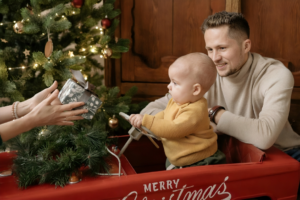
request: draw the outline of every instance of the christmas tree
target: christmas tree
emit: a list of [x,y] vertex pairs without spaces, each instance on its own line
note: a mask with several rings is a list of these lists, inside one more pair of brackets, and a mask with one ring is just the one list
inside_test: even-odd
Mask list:
[[7,142],[12,149],[18,150],[17,157],[14,161],[14,171],[18,178],[20,188],[39,183],[49,183],[62,186],[68,183],[72,174],[80,176],[80,168],[88,168],[89,175],[95,175],[100,172],[107,172],[109,168],[107,161],[108,153],[105,147],[114,141],[109,136],[120,127],[128,128],[129,124],[118,116],[118,112],[138,112],[144,105],[131,104],[131,97],[136,92],[136,88],[132,88],[126,95],[118,97],[119,89],[115,88],[109,89],[101,85],[102,76],[91,72],[104,69],[97,58],[121,58],[121,53],[129,51],[129,40],[113,37],[119,22],[117,18],[120,14],[120,10],[114,8],[114,0],[107,0],[103,2],[97,0],[0,0],[0,97],[8,98],[8,102],[2,101],[1,105],[10,104],[14,101],[21,101],[31,97],[38,92],[52,84],[54,80],[58,81],[61,88],[65,81],[72,77],[70,69],[82,71],[86,80],[96,86],[94,93],[101,99],[102,104],[92,120],[83,120],[70,127],[53,126],[36,128]]

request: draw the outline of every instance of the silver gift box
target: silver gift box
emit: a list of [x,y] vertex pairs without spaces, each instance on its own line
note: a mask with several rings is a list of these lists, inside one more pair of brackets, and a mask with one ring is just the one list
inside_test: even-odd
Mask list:
[[86,105],[75,108],[76,109],[86,109],[90,112],[80,115],[86,119],[92,119],[100,106],[101,106],[102,102],[100,99],[89,91],[84,89],[84,88],[71,79],[68,79],[67,81],[61,90],[58,96],[62,104],[68,104],[72,102],[85,102],[85,104]]

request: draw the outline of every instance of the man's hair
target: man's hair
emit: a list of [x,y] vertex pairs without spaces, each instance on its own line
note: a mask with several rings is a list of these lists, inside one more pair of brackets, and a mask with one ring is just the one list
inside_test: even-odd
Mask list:
[[208,17],[203,23],[201,27],[201,29],[203,33],[204,34],[206,30],[211,28],[218,27],[225,25],[229,26],[229,35],[233,38],[241,37],[243,35],[247,36],[247,39],[249,39],[250,33],[250,29],[247,21],[241,13],[237,13],[222,11],[209,16]]

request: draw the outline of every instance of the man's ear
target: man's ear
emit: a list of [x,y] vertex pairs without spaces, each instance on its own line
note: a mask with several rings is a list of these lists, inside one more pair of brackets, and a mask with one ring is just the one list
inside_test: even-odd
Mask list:
[[196,96],[200,94],[202,90],[202,88],[200,84],[198,83],[197,83],[193,85],[193,95]]
[[250,39],[246,39],[243,43],[244,43],[243,46],[245,54],[246,53],[250,52],[251,48],[251,40]]

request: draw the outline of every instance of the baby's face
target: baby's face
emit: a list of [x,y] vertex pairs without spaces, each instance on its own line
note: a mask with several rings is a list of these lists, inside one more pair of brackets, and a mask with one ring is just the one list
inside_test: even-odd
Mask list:
[[183,66],[177,63],[173,63],[175,64],[171,65],[168,72],[170,80],[170,84],[168,86],[169,92],[172,96],[173,100],[179,105],[185,104],[186,103],[191,102],[193,95],[193,84],[191,79],[191,75],[189,74],[189,70]]

